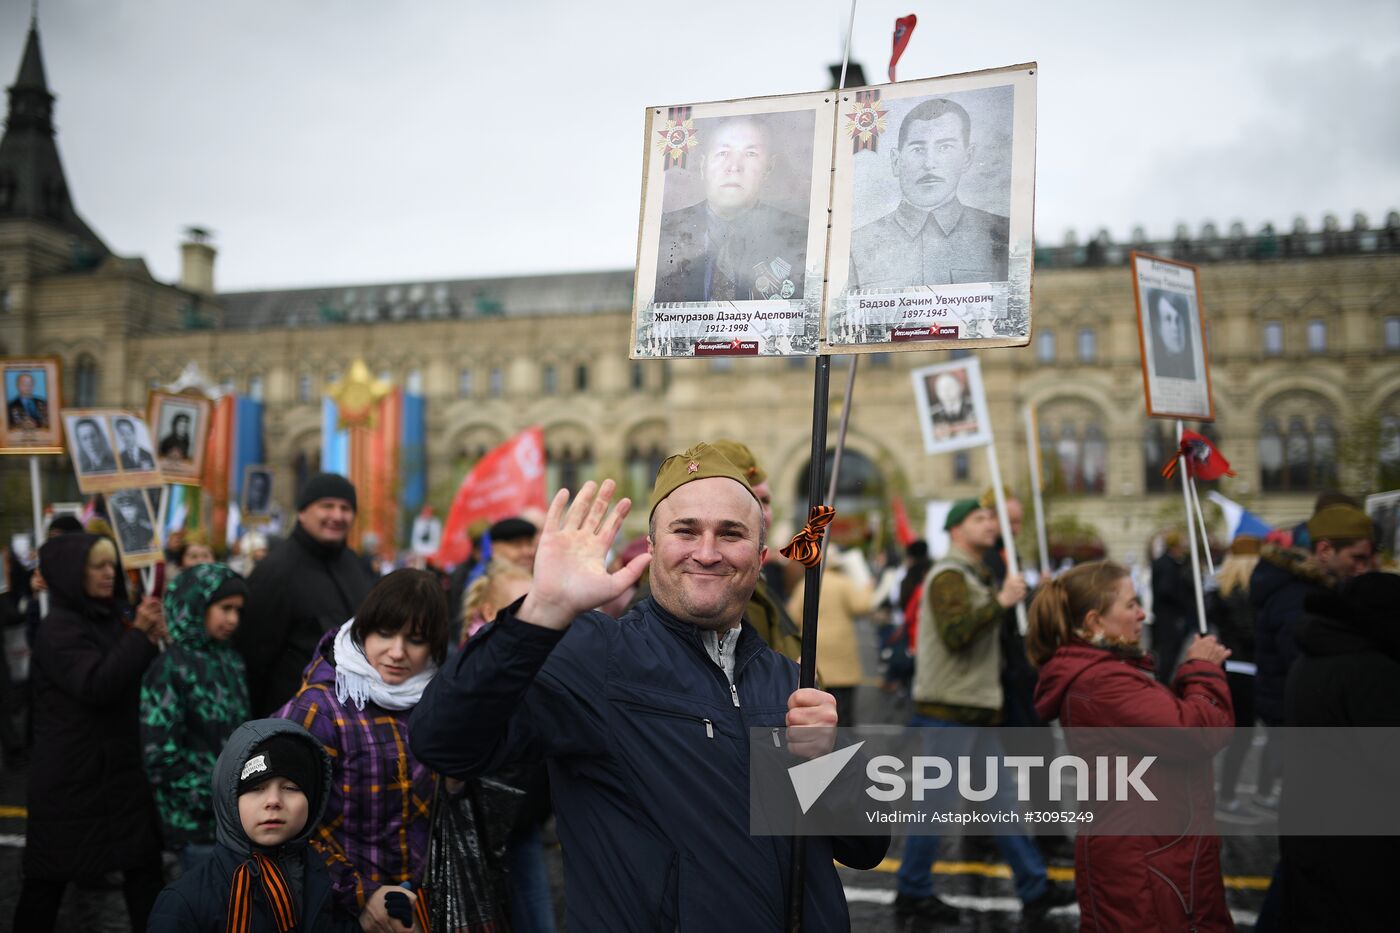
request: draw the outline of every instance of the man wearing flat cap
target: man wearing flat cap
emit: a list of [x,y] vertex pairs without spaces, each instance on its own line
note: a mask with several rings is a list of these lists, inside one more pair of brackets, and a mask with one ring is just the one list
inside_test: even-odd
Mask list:
[[[1311,548],[1307,551],[1266,545],[1250,579],[1249,592],[1255,611],[1255,713],[1270,727],[1285,724],[1284,691],[1289,671],[1298,657],[1297,632],[1307,612],[1305,604],[1309,597],[1326,595],[1353,578],[1372,569],[1375,554],[1372,525],[1368,516],[1352,501],[1334,494],[1324,494],[1306,525]],[[1276,753],[1264,755],[1257,791],[1266,805],[1277,803],[1273,785],[1278,777],[1279,760]]]
[[[1007,574],[997,590],[982,555],[998,541],[999,527],[995,511],[972,497],[955,502],[944,523],[952,544],[926,575],[920,612],[914,688],[915,712],[909,725],[926,727],[969,726],[980,728],[963,730],[938,729],[940,755],[949,755],[949,742],[966,736],[968,747],[953,753],[980,758],[1001,755],[1000,741],[988,727],[1002,724],[1004,711],[1001,628],[1004,614],[1025,596],[1026,586],[1020,574]],[[897,878],[896,914],[901,917],[947,923],[957,921],[957,912],[934,894],[932,873],[942,839],[933,835],[910,835]],[[1043,858],[1028,836],[997,835],[994,841],[1012,871],[1026,926],[1033,928],[1051,908],[1072,902],[1072,894],[1049,883]],[[1008,774],[997,783],[1004,788],[1011,787]]]
[[[750,834],[748,735],[753,727],[835,726],[835,698],[815,689],[798,689],[797,665],[770,649],[743,619],[766,551],[764,513],[744,472],[710,446],[702,443],[663,462],[651,496],[648,552],[609,574],[606,556],[631,506],[626,498],[609,510],[615,483],[585,484],[571,505],[564,489],[555,497],[540,535],[530,594],[501,612],[429,684],[411,718],[413,753],[436,771],[457,778],[493,773],[511,762],[541,755],[547,760],[565,865],[569,929],[616,931],[694,929],[777,932],[784,929],[791,846],[788,839]],[[889,847],[887,837],[807,837],[804,931],[849,930],[849,915],[833,859],[861,869],[877,865]],[[617,620],[593,610],[631,587],[650,564],[651,594]],[[832,750],[831,732],[788,733],[788,751],[810,759]]]
[[272,548],[248,579],[249,594],[242,622],[235,633],[234,644],[245,660],[254,717],[267,717],[298,692],[304,669],[322,635],[353,617],[375,581],[373,574],[346,543],[358,507],[355,487],[343,475],[324,473],[309,478],[297,498],[297,522],[290,535]]

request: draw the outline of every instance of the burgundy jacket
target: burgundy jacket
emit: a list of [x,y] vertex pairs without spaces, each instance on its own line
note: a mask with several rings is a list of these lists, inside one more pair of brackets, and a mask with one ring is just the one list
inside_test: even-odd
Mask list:
[[[1035,694],[1036,711],[1044,721],[1058,718],[1068,733],[1072,753],[1092,759],[1096,753],[1122,753],[1121,745],[1112,750],[1093,748],[1095,733],[1074,734],[1072,729],[1118,727],[1114,743],[1127,739],[1137,751],[1158,756],[1152,767],[1158,773],[1150,785],[1158,797],[1153,812],[1165,814],[1170,833],[1160,835],[1107,835],[1081,832],[1076,842],[1075,879],[1083,931],[1227,931],[1235,929],[1226,902],[1220,863],[1220,840],[1215,834],[1212,758],[1229,740],[1234,712],[1222,667],[1202,661],[1183,662],[1169,688],[1155,681],[1151,658],[1131,658],[1078,641],[1061,646],[1040,671]],[[1152,727],[1171,727],[1154,737]],[[1130,823],[1131,814],[1120,812],[1116,815]],[[1113,823],[1096,827],[1100,834]],[[1134,727],[1129,736],[1120,727]]]

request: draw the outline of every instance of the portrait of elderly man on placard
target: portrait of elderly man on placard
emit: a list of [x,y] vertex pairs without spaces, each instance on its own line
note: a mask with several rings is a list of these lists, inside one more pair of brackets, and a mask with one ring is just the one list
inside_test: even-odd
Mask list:
[[[773,205],[778,173],[787,172],[793,146],[788,144],[789,158],[778,155],[782,140],[778,131],[794,123],[793,117],[812,115],[762,114],[696,120],[704,200],[661,214],[655,302],[700,302],[803,298],[808,232],[806,209],[799,215]],[[782,189],[808,191],[811,182],[794,187],[795,178],[784,178]],[[810,153],[804,168],[810,173]]]
[[14,389],[8,400],[8,424],[11,429],[44,430],[49,427],[48,403],[42,388],[44,377],[43,371],[21,370],[13,379]]
[[849,289],[933,286],[960,283],[1001,282],[1008,280],[1009,217],[968,206],[959,197],[959,187],[980,156],[973,142],[974,128],[969,112],[956,101],[937,96],[917,103],[901,120],[888,166],[898,183],[899,202],[892,211],[852,231]]
[[965,372],[944,371],[928,378],[930,397],[929,414],[935,440],[945,440],[963,434],[974,433],[979,429],[974,401],[965,381]]
[[1147,301],[1152,359],[1155,377],[1194,380],[1198,377],[1194,352],[1192,302],[1186,294],[1156,288],[1147,290]]

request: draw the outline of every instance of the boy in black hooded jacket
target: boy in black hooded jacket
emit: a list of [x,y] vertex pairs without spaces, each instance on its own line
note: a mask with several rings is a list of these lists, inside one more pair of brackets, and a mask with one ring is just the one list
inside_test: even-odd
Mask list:
[[149,919],[148,933],[288,933],[350,933],[360,928],[355,918],[333,911],[330,881],[321,857],[307,843],[322,816],[331,781],[330,760],[320,744],[302,727],[288,720],[268,719],[247,722],[234,731],[216,763],[212,780],[217,843],[211,856],[163,890]]

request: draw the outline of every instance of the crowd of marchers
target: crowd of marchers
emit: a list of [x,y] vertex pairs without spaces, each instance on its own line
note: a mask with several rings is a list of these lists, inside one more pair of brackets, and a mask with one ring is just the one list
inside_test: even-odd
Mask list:
[[[803,567],[777,556],[768,475],[743,443],[718,439],[666,459],[646,503],[648,533],[628,542],[619,534],[634,506],[608,481],[557,494],[546,514],[510,517],[482,530],[473,559],[453,568],[381,568],[348,546],[360,504],[353,484],[337,474],[312,476],[298,493],[295,526],[283,540],[250,543],[235,570],[194,534],[174,543],[158,594],[124,571],[107,526],[55,518],[32,570],[8,559],[5,625],[24,625],[32,654],[27,684],[4,684],[4,761],[28,767],[26,843],[14,930],[53,931],[68,887],[119,876],[133,931],[553,931],[558,900],[571,930],[788,930],[794,917],[794,854],[803,846],[802,930],[851,929],[838,865],[871,870],[892,853],[887,835],[775,837],[750,834],[748,730],[787,728],[793,758],[813,759],[834,749],[837,727],[872,721],[855,703],[874,637],[887,698],[941,755],[1055,754],[1055,725],[1213,727],[1214,740],[1168,761],[1187,821],[1169,835],[992,836],[985,845],[1009,866],[1024,929],[1042,928],[1076,903],[1081,930],[1231,930],[1216,820],[1247,821],[1290,807],[1288,775],[1274,742],[1265,746],[1253,795],[1242,793],[1246,757],[1261,726],[1400,726],[1400,576],[1380,571],[1372,524],[1354,499],[1327,493],[1287,543],[1237,536],[1207,587],[1201,621],[1180,536],[1168,534],[1146,580],[1114,561],[1091,561],[1036,579],[1011,572],[991,494],[954,503],[943,525],[950,544],[935,558],[921,540],[892,555],[827,544],[818,616],[816,689],[799,687]],[[1394,838],[1285,838],[1256,930],[1383,929],[1388,910],[1383,873],[1400,858]],[[918,930],[969,920],[934,888],[940,837],[912,834],[897,844],[895,919]],[[553,890],[544,853],[556,839],[563,852],[564,889]],[[1052,882],[1049,862],[1073,858],[1074,884]],[[1019,533],[1020,505],[1006,500],[1012,534]]]

